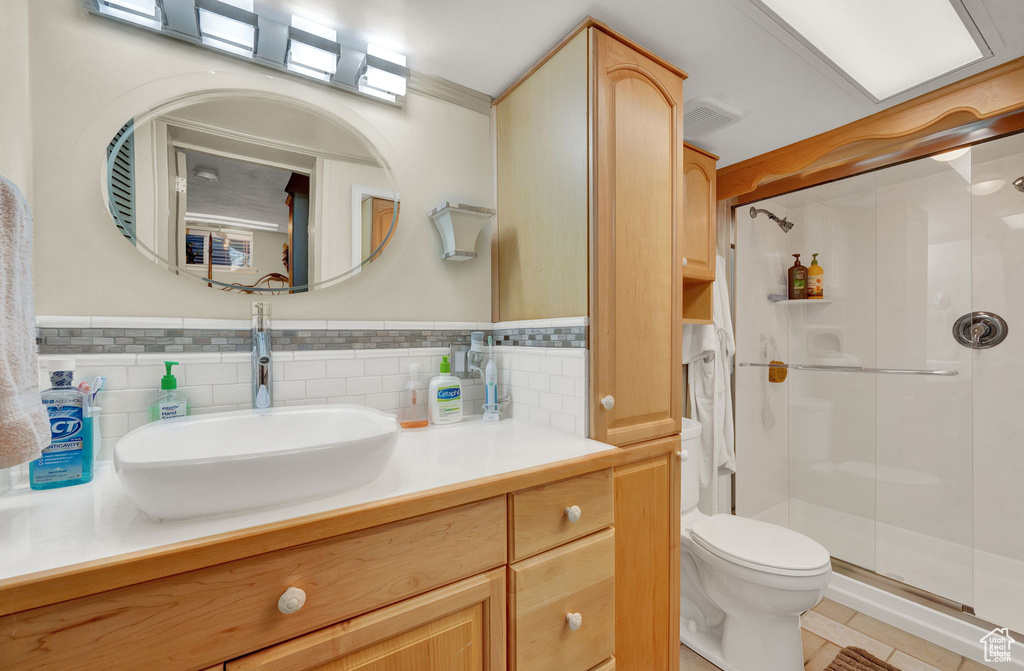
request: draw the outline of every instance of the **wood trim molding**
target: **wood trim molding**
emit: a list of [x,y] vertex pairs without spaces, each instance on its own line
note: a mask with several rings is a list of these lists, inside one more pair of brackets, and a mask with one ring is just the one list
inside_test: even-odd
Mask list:
[[593,26],[669,70],[685,79],[689,78],[687,73],[673,64],[611,28],[606,24],[588,15],[578,24],[515,82],[492,102],[492,106],[498,104],[525,81],[565,45],[581,32]]
[[710,158],[715,161],[719,161],[720,157],[703,148],[697,146],[687,141],[684,141],[684,147],[688,148],[694,151],[704,155]]
[[724,167],[717,172],[718,199],[743,204],[986,140],[1024,130],[1024,58],[1018,58],[854,122],[739,163]]

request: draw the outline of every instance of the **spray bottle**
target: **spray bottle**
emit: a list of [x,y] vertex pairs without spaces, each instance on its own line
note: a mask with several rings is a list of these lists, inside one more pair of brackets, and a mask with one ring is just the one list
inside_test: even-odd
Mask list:
[[500,418],[500,414],[497,399],[497,370],[494,353],[493,337],[488,336],[489,354],[488,361],[485,367],[484,379],[485,385],[485,399],[483,421],[488,422],[497,422]]

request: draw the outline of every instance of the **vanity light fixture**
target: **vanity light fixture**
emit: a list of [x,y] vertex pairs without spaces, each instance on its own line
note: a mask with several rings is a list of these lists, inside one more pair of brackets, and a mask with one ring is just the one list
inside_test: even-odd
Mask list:
[[348,39],[333,28],[293,14],[287,24],[273,16],[256,13],[254,0],[80,0],[87,11],[93,15],[192,44],[202,46],[270,68],[290,73],[397,107],[404,107],[408,80],[411,75],[404,55],[360,40]]
[[255,50],[258,22],[258,17],[253,11],[253,0],[196,0],[196,7],[198,14],[199,27],[203,44],[244,57],[252,57]]
[[429,215],[440,235],[443,247],[442,259],[452,261],[465,261],[477,256],[475,249],[478,236],[483,227],[497,212],[493,209],[450,202],[446,202],[433,210]]
[[943,162],[950,162],[965,155],[970,150],[969,146],[957,149],[951,150],[943,153],[931,156],[932,160]]
[[968,188],[971,194],[977,196],[985,196],[993,194],[1000,190],[1006,183],[1006,180],[989,180],[987,181],[979,182],[972,185]]
[[338,60],[341,54],[341,46],[337,41],[337,34],[336,30],[292,14],[289,34],[287,64],[289,70],[328,82],[338,69]]
[[157,0],[99,0],[99,10],[104,13],[127,21],[148,27],[159,29],[162,24],[162,18],[161,9]]

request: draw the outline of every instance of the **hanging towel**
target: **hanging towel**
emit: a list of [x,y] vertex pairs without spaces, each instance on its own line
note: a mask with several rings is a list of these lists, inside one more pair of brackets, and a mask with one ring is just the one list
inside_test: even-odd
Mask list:
[[15,186],[0,175],[0,468],[10,467],[38,458],[42,449],[50,444],[49,421],[39,395],[31,269],[32,221],[27,202]]
[[[713,300],[712,325],[683,325],[683,360],[688,366],[687,382],[694,418],[703,425],[700,440],[700,484],[702,488],[712,487],[713,513],[717,511],[717,474],[735,472],[735,463],[733,417],[730,376],[735,348],[727,282],[716,277],[713,284]],[[724,272],[725,261],[720,255],[717,259],[718,273]]]

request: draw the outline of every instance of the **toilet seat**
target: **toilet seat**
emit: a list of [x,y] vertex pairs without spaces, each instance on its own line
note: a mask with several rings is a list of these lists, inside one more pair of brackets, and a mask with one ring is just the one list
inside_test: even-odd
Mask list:
[[690,530],[691,539],[703,548],[721,558],[733,563],[766,573],[791,576],[818,575],[831,570],[830,556],[827,550],[817,542],[793,530],[752,519],[723,514],[705,518],[694,523]]

